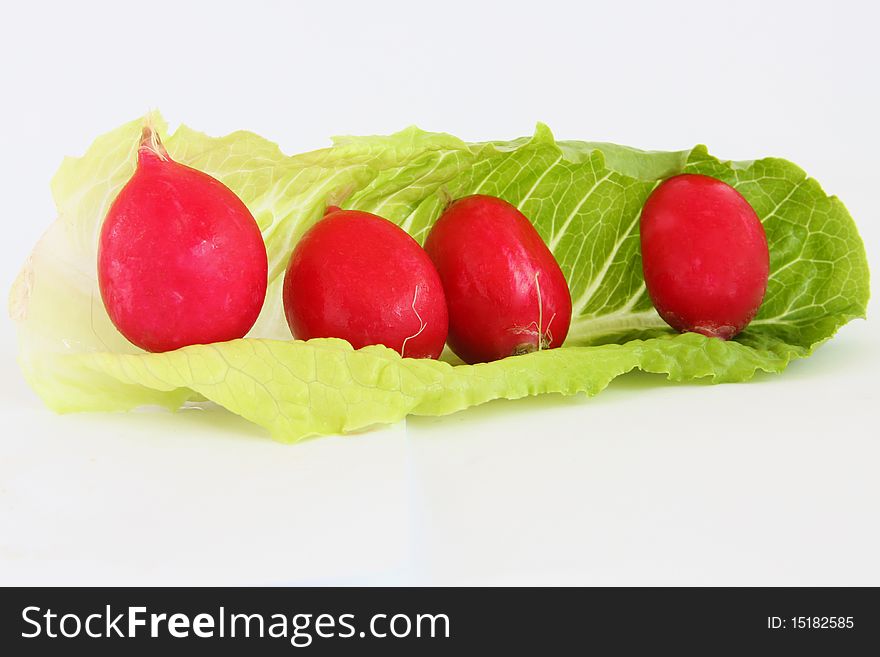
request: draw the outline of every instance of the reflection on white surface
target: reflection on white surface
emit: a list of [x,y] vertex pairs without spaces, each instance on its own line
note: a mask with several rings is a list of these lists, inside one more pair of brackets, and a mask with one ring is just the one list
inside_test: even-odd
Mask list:
[[3,418],[15,427],[3,438],[0,479],[0,583],[260,584],[327,581],[378,576],[399,568],[406,557],[408,535],[403,425],[365,435],[306,442],[294,447],[273,443],[258,428],[223,411],[56,416],[35,404],[21,409],[4,409]]

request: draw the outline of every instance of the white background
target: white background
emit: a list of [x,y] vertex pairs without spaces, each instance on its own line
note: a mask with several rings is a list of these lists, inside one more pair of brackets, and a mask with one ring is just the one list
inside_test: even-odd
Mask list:
[[[880,487],[877,418],[880,356],[874,318],[852,323],[808,360],[744,385],[671,385],[644,373],[622,377],[595,399],[554,397],[494,403],[446,418],[420,419],[346,438],[331,437],[291,447],[273,443],[257,428],[223,411],[55,416],[28,389],[16,367],[13,325],[1,322],[0,583],[111,583],[767,584],[880,585]],[[81,155],[94,137],[151,109],[214,135],[247,128],[278,142],[287,153],[324,147],[332,134],[389,133],[412,123],[472,140],[511,138],[529,133],[538,119],[551,125],[558,137],[614,141],[644,148],[679,149],[703,142],[718,156],[741,159],[772,155],[791,158],[845,201],[860,226],[874,271],[880,270],[878,11],[869,2],[470,2],[113,3],[14,3],[4,8],[0,58],[0,179],[2,227],[0,277],[7,291],[34,242],[55,216],[47,183],[64,155]]]

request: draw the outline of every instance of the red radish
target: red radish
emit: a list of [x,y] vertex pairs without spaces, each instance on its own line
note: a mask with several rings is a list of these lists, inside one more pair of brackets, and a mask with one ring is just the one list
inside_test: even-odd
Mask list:
[[730,339],[744,329],[758,312],[766,290],[769,273],[769,253],[767,241],[760,219],[745,198],[731,186],[719,180],[704,175],[684,174],[667,179],[653,191],[643,208],[640,227],[643,268],[647,290],[660,316],[676,330],[697,332],[712,337]]
[[446,340],[448,321],[445,297],[438,274],[427,255],[414,239],[392,222],[366,212],[346,210],[331,210],[306,233],[294,249],[284,278],[283,299],[287,320],[294,338],[304,340],[320,337],[335,337],[345,339],[355,348],[381,343],[407,357],[438,358]]
[[112,204],[102,226],[98,252],[98,280],[103,301],[113,323],[130,342],[149,351],[162,352],[193,344],[217,342],[243,337],[254,324],[264,301],[267,283],[267,256],[261,233],[250,211],[230,189],[209,175],[171,160],[153,128],[146,126],[138,152],[137,169]]
[[514,206],[499,198],[474,194],[451,203],[434,225],[425,243],[425,248],[438,270],[447,298],[450,319],[449,344],[453,351],[467,363],[484,362],[562,345],[568,331],[572,312],[570,293],[564,275],[552,254],[528,219]]

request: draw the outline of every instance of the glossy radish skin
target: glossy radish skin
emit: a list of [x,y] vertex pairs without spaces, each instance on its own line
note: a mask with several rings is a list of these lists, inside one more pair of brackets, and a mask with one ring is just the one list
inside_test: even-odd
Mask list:
[[414,239],[393,223],[370,213],[330,208],[325,216],[305,234],[293,251],[284,280],[283,297],[285,312],[293,337],[303,340],[321,337],[345,338],[355,348],[381,343],[406,357],[438,358],[446,341],[448,322],[446,302],[438,274],[427,255]]
[[769,273],[769,252],[766,236],[759,218],[745,198],[731,186],[719,180],[704,175],[684,174],[666,180],[654,190],[643,208],[640,227],[643,268],[647,290],[660,316],[675,329],[700,333],[712,337],[730,339],[744,329],[758,312],[766,290]]
[[528,219],[514,206],[499,198],[475,194],[452,202],[434,225],[424,246],[438,270],[446,293],[449,312],[449,346],[466,363],[486,362],[561,345],[567,334],[571,318],[571,297],[564,275],[552,254]]
[[140,146],[136,171],[112,204],[101,229],[98,254],[98,276],[101,295],[108,313],[115,326],[131,342],[147,351],[162,352],[189,345],[224,341],[243,337],[255,322],[263,304],[267,285],[267,255],[260,231],[250,211],[232,191],[212,176],[172,161],[153,130],[147,126]]

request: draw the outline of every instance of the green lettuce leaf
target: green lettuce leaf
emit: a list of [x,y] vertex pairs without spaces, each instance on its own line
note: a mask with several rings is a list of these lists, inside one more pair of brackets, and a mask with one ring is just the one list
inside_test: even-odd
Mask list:
[[[18,322],[21,366],[27,379],[49,406],[60,411],[131,409],[148,404],[176,408],[190,401],[210,400],[267,428],[275,439],[291,442],[311,435],[350,431],[415,415],[448,414],[496,398],[515,398],[549,392],[596,394],[614,378],[635,368],[665,374],[671,380],[746,381],[757,371],[781,372],[792,359],[804,357],[851,319],[864,316],[869,293],[867,261],[861,239],[845,207],[796,166],[780,158],[730,163],[713,158],[704,147],[669,153],[647,152],[612,144],[556,141],[546,126],[539,125],[533,137],[507,142],[465,143],[451,136],[411,128],[387,137],[337,138],[331,148],[289,157],[268,140],[244,131],[216,139],[182,126],[169,136],[163,120],[153,117],[172,157],[221,179],[247,203],[262,230],[269,257],[269,295],[259,320],[246,339],[210,345],[199,345],[164,354],[143,354],[113,328],[100,300],[95,272],[97,237],[109,204],[133,172],[140,119],[98,138],[82,158],[66,159],[51,184],[59,216],[32,252],[10,295],[10,314]],[[518,206],[530,218],[559,261],[571,289],[575,312],[565,347],[474,366],[403,358],[381,346],[354,351],[343,340],[290,341],[281,303],[281,283],[286,262],[295,243],[331,203],[382,214],[422,241],[448,199],[478,192],[497,195]],[[706,173],[734,185],[751,203],[764,223],[771,250],[771,276],[762,310],[746,331],[729,343],[693,334],[675,335],[656,314],[645,291],[639,255],[638,222],[642,204],[661,179],[682,172]]]

